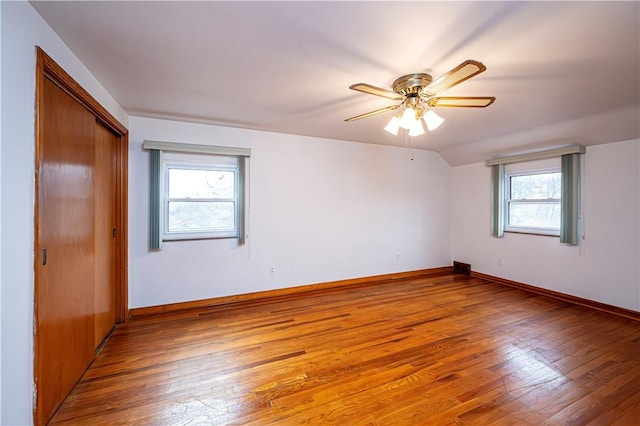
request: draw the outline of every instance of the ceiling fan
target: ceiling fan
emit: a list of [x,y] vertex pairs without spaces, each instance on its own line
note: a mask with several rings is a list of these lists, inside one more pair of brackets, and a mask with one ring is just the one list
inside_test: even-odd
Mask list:
[[359,83],[349,86],[350,89],[402,102],[398,104],[389,106],[352,117],[345,120],[349,122],[368,117],[388,111],[392,111],[404,106],[405,110],[401,114],[395,115],[384,129],[397,136],[399,127],[407,129],[412,137],[425,133],[420,119],[423,118],[429,130],[434,130],[445,120],[429,109],[436,107],[450,107],[483,108],[489,106],[495,101],[495,97],[442,97],[436,95],[486,70],[485,66],[480,62],[473,60],[466,60],[455,68],[433,80],[431,75],[424,73],[415,73],[402,76],[395,80],[392,86],[393,91],[363,83]]

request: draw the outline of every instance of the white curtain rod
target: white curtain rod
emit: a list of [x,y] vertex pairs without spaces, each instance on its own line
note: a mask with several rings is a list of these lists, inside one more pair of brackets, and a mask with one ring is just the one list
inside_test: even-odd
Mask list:
[[205,154],[230,155],[250,157],[251,155],[251,148],[230,147],[226,147],[210,145],[191,144],[183,143],[168,142],[144,140],[142,145],[143,149],[148,150],[154,149],[162,151],[181,152],[198,153]]
[[573,146],[560,148],[549,150],[511,156],[507,156],[489,160],[486,161],[486,166],[490,166],[502,164],[508,164],[528,161],[532,161],[553,158],[568,154],[586,154],[586,148],[581,145],[575,145]]

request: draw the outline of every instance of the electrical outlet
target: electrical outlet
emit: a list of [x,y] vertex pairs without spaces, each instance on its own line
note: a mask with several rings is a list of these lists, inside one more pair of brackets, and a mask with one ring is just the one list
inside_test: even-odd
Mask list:
[[276,270],[275,266],[269,266],[268,270],[269,274],[270,275],[274,275],[276,274]]
[[498,265],[502,266],[503,264],[503,258],[501,257],[497,257],[497,265]]

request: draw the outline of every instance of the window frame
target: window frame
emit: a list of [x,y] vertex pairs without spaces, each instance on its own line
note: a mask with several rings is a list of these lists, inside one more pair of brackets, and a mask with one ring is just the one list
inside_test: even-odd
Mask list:
[[502,206],[504,218],[504,232],[527,234],[560,237],[560,225],[556,228],[529,226],[524,226],[510,225],[510,206],[513,204],[557,204],[559,209],[561,206],[562,194],[560,198],[538,199],[511,199],[511,177],[539,175],[553,173],[559,173],[562,179],[562,172],[560,166],[537,167],[533,166],[528,168],[510,171],[505,170],[504,177],[504,197]]
[[[485,162],[486,166],[491,167],[490,211],[490,235],[499,239],[504,236],[504,199],[505,195],[504,190],[505,182],[504,177],[506,168],[525,163],[553,161],[559,161],[561,172],[561,218],[559,239],[561,244],[569,246],[575,246],[580,244],[580,235],[583,219],[581,195],[582,187],[581,179],[583,157],[587,150],[583,145],[571,145],[548,150],[528,152],[490,159]],[[581,238],[584,239],[584,232]]]
[[[245,214],[240,210],[242,203],[240,199],[243,192],[240,186],[242,184],[237,156],[220,154],[188,153],[180,153],[169,152],[163,153],[161,161],[160,199],[160,237],[162,241],[178,241],[212,239],[239,239],[239,227],[240,215]],[[185,201],[181,198],[170,198],[169,193],[169,169],[222,171],[234,173],[234,198],[204,198],[190,199],[196,201],[227,202],[231,201],[234,205],[234,229],[184,231],[178,232],[169,230],[169,204],[173,201]]]

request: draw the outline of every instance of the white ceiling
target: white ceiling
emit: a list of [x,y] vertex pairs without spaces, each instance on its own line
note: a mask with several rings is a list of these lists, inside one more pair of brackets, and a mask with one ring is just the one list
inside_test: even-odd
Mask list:
[[379,144],[405,146],[405,136],[393,136],[382,130],[393,111],[347,124],[343,119],[395,103],[386,99],[349,90],[351,83],[363,82],[386,88],[400,75],[426,71],[436,77],[469,58],[486,64],[487,71],[445,92],[445,96],[496,96],[496,103],[485,109],[438,108],[437,112],[447,120],[438,130],[413,139],[414,147],[437,151],[452,165],[470,164],[501,154],[574,143],[589,145],[640,138],[640,2],[175,2],[46,2],[31,2],[46,21],[130,115],[176,119],[261,130]]

